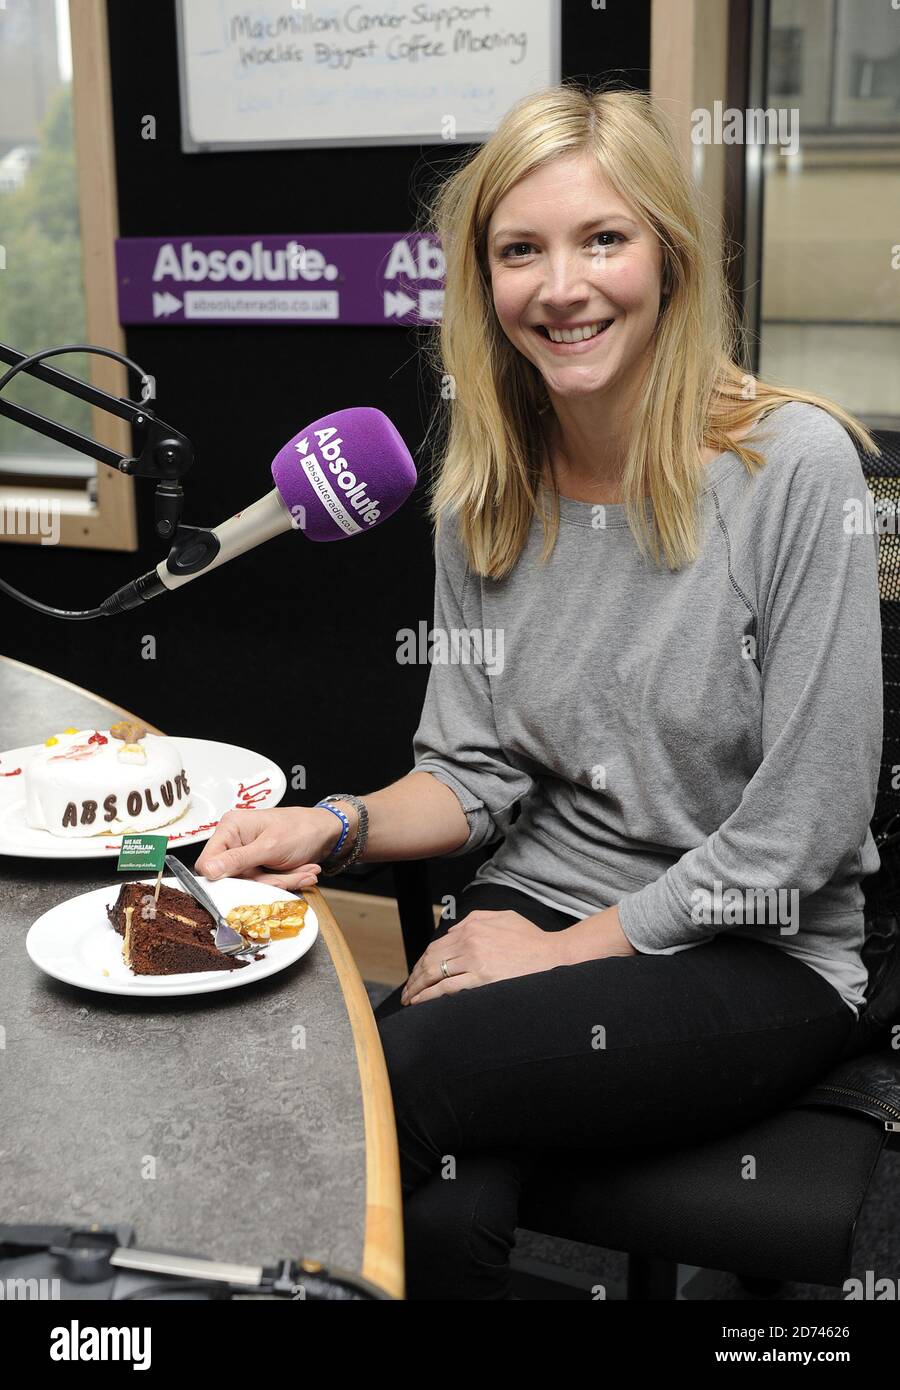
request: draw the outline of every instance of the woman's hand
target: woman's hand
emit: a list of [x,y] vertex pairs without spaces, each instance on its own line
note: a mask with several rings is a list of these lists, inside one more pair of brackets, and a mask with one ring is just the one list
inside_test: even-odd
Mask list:
[[[429,946],[409,976],[401,996],[402,1004],[414,1003],[502,979],[516,977],[564,965],[570,965],[610,956],[639,954],[622,931],[616,904],[561,931],[546,932],[516,912],[477,910],[470,913]],[[441,961],[446,960],[450,978],[443,977]]]
[[196,862],[196,871],[210,880],[226,877],[244,877],[289,891],[317,884],[321,858],[325,857],[339,837],[341,828],[337,818],[323,808],[295,807],[259,811],[233,810],[226,813]]
[[[559,939],[562,933],[546,932],[515,911],[474,910],[428,947],[411,972],[401,997],[403,1003],[417,1003],[446,994],[500,980],[542,971],[565,963]],[[441,960],[446,960],[449,977],[444,976],[441,969]]]

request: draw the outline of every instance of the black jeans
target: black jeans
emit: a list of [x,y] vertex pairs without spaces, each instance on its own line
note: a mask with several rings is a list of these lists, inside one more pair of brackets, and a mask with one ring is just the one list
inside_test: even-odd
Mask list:
[[[790,1102],[837,1061],[855,1016],[828,981],[780,947],[724,934],[673,955],[642,954],[604,958],[467,989],[414,1005],[401,1005],[398,988],[375,1010],[395,1103],[404,1201],[407,1297],[411,1299],[507,1299],[520,1192],[541,1157],[562,1149],[603,1152],[682,1145],[743,1127]],[[573,925],[574,920],[513,889],[473,883],[459,897],[455,916],[440,921],[436,938],[474,909],[513,910],[551,932]]]

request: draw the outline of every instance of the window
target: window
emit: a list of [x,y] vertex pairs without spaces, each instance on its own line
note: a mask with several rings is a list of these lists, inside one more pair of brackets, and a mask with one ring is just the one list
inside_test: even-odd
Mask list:
[[900,9],[887,0],[770,0],[765,106],[796,113],[796,150],[769,143],[761,153],[763,197],[759,373],[834,398],[873,428],[900,429]]
[[[23,354],[76,341],[125,350],[115,311],[114,248],[116,217],[105,11],[102,0],[78,0],[70,15],[68,0],[6,0],[0,15],[0,342]],[[59,543],[135,550],[136,532],[131,481],[107,467],[0,414],[0,541],[41,541],[39,517],[52,507]],[[127,424],[23,372],[3,390],[3,400],[35,411],[127,454],[132,450]],[[51,359],[48,365],[120,396],[132,389],[123,368],[109,359],[81,353]],[[9,363],[0,360],[0,376]],[[92,266],[86,282],[84,265]]]

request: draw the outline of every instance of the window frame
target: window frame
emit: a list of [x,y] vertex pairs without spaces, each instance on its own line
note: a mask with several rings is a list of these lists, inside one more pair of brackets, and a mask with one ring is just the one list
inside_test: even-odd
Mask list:
[[[86,342],[126,353],[125,335],[119,323],[115,247],[118,231],[118,208],[106,0],[69,0],[72,65],[72,98],[85,310]],[[66,490],[56,490],[49,483],[30,485],[0,484],[0,507],[52,502],[59,505],[59,545],[132,552],[139,546],[133,479],[98,461],[96,465],[96,503],[85,506],[83,499],[67,507]],[[128,458],[134,449],[130,424],[94,406],[90,408],[90,436]],[[129,383],[126,367],[110,358],[88,354],[88,378],[93,385],[117,397],[128,397]],[[41,544],[41,535],[4,533],[0,540],[15,544]],[[70,368],[70,360],[63,356],[50,364],[64,371]]]

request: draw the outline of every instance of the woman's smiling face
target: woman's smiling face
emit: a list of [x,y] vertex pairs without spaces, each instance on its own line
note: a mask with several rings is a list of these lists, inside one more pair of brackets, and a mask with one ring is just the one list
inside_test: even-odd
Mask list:
[[[659,314],[663,260],[662,247],[652,228],[605,182],[591,156],[585,153],[555,159],[519,181],[498,204],[488,224],[487,249],[495,310],[506,337],[539,369],[551,394],[569,398],[600,393],[634,383],[643,372]],[[547,333],[547,327],[576,330],[561,335],[576,342],[554,342]]]

